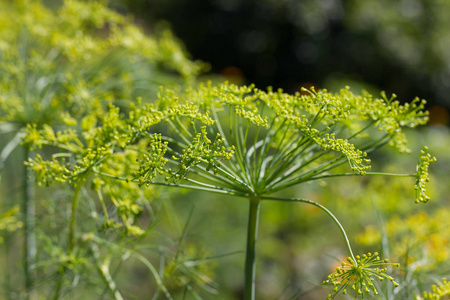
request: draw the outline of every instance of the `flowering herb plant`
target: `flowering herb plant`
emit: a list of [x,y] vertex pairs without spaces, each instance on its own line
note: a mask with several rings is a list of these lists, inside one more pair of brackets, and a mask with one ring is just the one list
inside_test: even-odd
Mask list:
[[[333,298],[340,292],[346,293],[348,285],[355,293],[355,298],[377,291],[372,282],[373,278],[394,280],[383,266],[390,263],[374,254],[354,256],[345,230],[334,214],[321,204],[307,199],[281,197],[286,189],[311,181],[350,176],[378,176],[411,177],[416,179],[416,203],[429,201],[426,191],[429,163],[435,160],[424,148],[415,173],[397,174],[371,172],[369,155],[387,144],[402,153],[408,152],[403,127],[413,128],[426,123],[428,118],[424,106],[425,102],[417,99],[402,106],[394,97],[375,98],[367,93],[356,95],[346,88],[337,93],[311,90],[291,95],[270,89],[263,91],[251,86],[237,86],[226,83],[215,86],[205,84],[180,92],[162,88],[155,103],[147,104],[140,101],[119,107],[111,104],[104,114],[87,114],[77,121],[72,117],[64,130],[56,131],[48,125],[40,129],[30,125],[26,131],[23,143],[33,151],[48,145],[61,150],[47,159],[38,154],[27,162],[28,167],[33,170],[39,183],[47,185],[58,182],[74,186],[67,249],[70,257],[76,257],[78,241],[82,235],[77,232],[76,214],[78,210],[79,192],[86,183],[93,182],[103,210],[103,218],[98,226],[122,230],[126,235],[139,236],[146,233],[136,221],[142,205],[135,193],[154,185],[184,188],[222,194],[247,199],[249,206],[245,271],[245,300],[255,299],[255,260],[260,206],[267,201],[300,202],[318,207],[332,218],[345,239],[350,257],[327,281],[335,286],[328,298]],[[121,297],[114,285],[109,284],[111,295],[117,299]],[[106,200],[116,207],[114,216],[107,209]],[[114,184],[124,187],[119,198],[115,193]],[[160,280],[156,279],[167,298],[172,298]],[[348,171],[342,172],[342,166],[347,166]]]

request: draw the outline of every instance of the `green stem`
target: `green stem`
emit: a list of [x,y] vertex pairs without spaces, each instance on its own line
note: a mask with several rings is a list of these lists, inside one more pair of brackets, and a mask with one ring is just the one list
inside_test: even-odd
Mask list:
[[[26,299],[31,299],[35,298],[33,291],[34,281],[33,283],[32,267],[35,262],[36,250],[36,242],[34,230],[35,224],[35,204],[33,199],[34,197],[34,179],[32,171],[25,165],[24,170],[23,184],[24,188],[23,210],[24,216],[24,229],[25,233],[24,244],[24,271],[26,295]],[[29,150],[25,148],[24,161],[27,161],[32,155]]]
[[145,266],[147,266],[150,271],[154,277],[159,289],[163,292],[167,299],[172,300],[174,300],[173,299],[167,289],[164,285],[162,280],[155,268],[145,257],[135,252],[132,253],[133,258],[134,257],[141,261]]
[[95,265],[102,279],[110,293],[111,296],[116,300],[122,300],[124,299],[117,288],[117,287],[109,271],[109,268],[106,259],[103,263],[101,260],[100,255],[98,247],[94,244],[92,246],[91,244],[91,249],[93,256]]
[[325,207],[320,204],[310,200],[298,198],[294,198],[274,197],[262,196],[261,199],[264,200],[272,200],[281,201],[294,202],[292,201],[305,203],[313,205],[321,209],[327,213],[333,220],[339,228],[345,240],[346,244],[347,247],[352,258],[356,265],[357,261],[354,256],[349,240],[345,231],[343,227],[335,216]]
[[[69,223],[69,232],[68,245],[69,257],[73,252],[75,244],[75,230],[76,212],[78,201],[78,197],[81,190],[88,176],[88,170],[84,174],[80,174],[72,199],[71,213],[71,217]],[[63,265],[60,269],[59,279],[58,280],[53,298],[55,300],[60,299],[60,294],[64,279],[64,274],[66,269]]]
[[79,180],[79,181],[75,188],[74,194],[72,199],[71,216],[70,222],[69,225],[69,239],[68,246],[69,254],[72,254],[73,252],[74,247],[75,243],[75,232],[76,214],[76,210],[77,210],[79,194],[84,184],[87,177],[87,174],[83,174]]
[[357,173],[344,173],[328,174],[317,176],[311,177],[303,181],[304,182],[314,180],[329,178],[338,177],[343,177],[354,176],[352,177],[359,176],[374,176],[395,177],[415,177],[418,175],[416,174],[396,174],[392,173],[374,172],[367,172],[363,174]]
[[[182,184],[169,183],[161,182],[143,182],[137,179],[131,179],[110,174],[94,170],[93,172],[102,176],[128,182],[133,182],[139,184],[146,184],[166,186],[185,188],[193,190],[197,190],[206,191],[214,193],[231,195],[236,196],[242,197],[246,197],[249,195],[246,193],[235,190],[228,189],[223,187],[217,186],[206,187],[202,186],[197,186]],[[193,180],[188,180],[191,181]]]
[[259,216],[260,202],[261,198],[257,197],[250,197],[250,203],[247,234],[246,260],[245,263],[245,281],[244,300],[255,300],[255,282],[256,244],[258,229],[258,222]]

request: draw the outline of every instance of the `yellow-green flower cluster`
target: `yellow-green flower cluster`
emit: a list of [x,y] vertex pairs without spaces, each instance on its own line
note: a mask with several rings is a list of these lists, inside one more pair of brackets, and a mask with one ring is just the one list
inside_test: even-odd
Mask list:
[[346,262],[342,262],[340,267],[336,267],[336,272],[328,276],[328,280],[324,281],[324,284],[332,284],[334,287],[326,299],[333,299],[340,293],[347,294],[349,288],[355,292],[355,299],[359,298],[364,299],[364,294],[371,294],[378,295],[378,292],[374,284],[375,279],[382,281],[386,279],[392,282],[395,286],[399,286],[390,275],[386,274],[387,270],[386,266],[389,265],[400,266],[395,263],[389,263],[388,259],[381,260],[377,252],[373,253],[368,253],[361,256],[356,256],[356,261],[349,256]]
[[363,152],[355,147],[354,145],[350,143],[345,139],[336,139],[335,134],[330,134],[332,135],[327,134],[324,140],[325,142],[323,146],[324,150],[331,149],[343,153],[347,158],[349,162],[350,166],[353,171],[357,171],[359,174],[364,175],[366,171],[370,169],[370,165],[364,165],[370,163],[370,160],[363,158],[367,156],[367,153]]
[[208,171],[212,170],[216,175],[218,172],[217,165],[220,160],[230,160],[234,153],[234,147],[227,147],[223,146],[224,140],[218,133],[213,142],[208,138],[205,126],[203,126],[200,132],[196,134],[191,144],[184,149],[182,151],[181,155],[176,154],[172,157],[175,161],[179,161],[178,170],[175,172],[168,170],[171,175],[166,178],[166,180],[173,179],[175,182],[186,177],[190,169],[201,163],[207,164],[205,170]]
[[22,144],[27,147],[31,150],[41,149],[43,145],[49,145],[63,148],[75,152],[80,150],[80,144],[77,133],[70,127],[61,131],[55,131],[51,126],[44,124],[40,130],[38,130],[35,124],[28,124],[24,131],[24,135],[22,139]]
[[143,183],[150,184],[153,178],[155,178],[158,174],[160,175],[164,174],[165,169],[164,167],[168,160],[164,156],[167,150],[168,142],[162,142],[160,134],[153,134],[150,138],[146,153],[144,156],[143,160],[138,160],[139,166],[139,171],[135,176]]
[[70,111],[72,115],[80,119],[86,114],[96,110],[100,115],[109,102],[132,101],[138,96],[156,95],[157,85],[164,84],[171,85],[186,82],[192,82],[203,68],[203,64],[191,61],[182,46],[167,28],[151,36],[145,34],[143,30],[134,24],[132,18],[124,16],[108,8],[106,1],[87,1],[65,0],[56,11],[46,8],[40,0],[0,0],[0,93],[0,121],[8,121],[24,125],[30,123],[52,125],[59,122],[59,114],[63,111]]
[[[19,219],[17,215],[18,214],[20,209],[18,205],[17,205],[10,209],[0,215],[0,231],[7,231],[11,232],[23,227],[23,224]],[[0,245],[3,241],[3,239],[0,235]]]
[[[134,174],[138,172],[138,166],[129,162],[135,162],[138,158],[136,151],[128,150],[116,153],[103,163],[95,168],[102,173],[108,174],[112,177],[101,176],[95,172],[95,177],[92,181],[93,189],[97,192],[99,200],[103,210],[103,218],[98,218],[99,227],[104,230],[117,229],[123,229],[127,235],[139,235],[144,233],[143,229],[136,225],[136,219],[143,209],[144,204],[151,202],[156,195],[155,189],[148,187],[144,189],[139,188],[139,185],[131,180],[117,180],[113,176],[122,176],[125,174]],[[108,209],[107,200],[111,201],[113,205],[117,208],[116,215],[109,212]],[[145,143],[141,142],[142,145],[137,146],[143,148],[147,146]]]
[[71,177],[72,173],[68,164],[65,160],[66,159],[58,160],[55,157],[51,160],[44,160],[40,154],[36,154],[35,158],[33,159],[30,158],[26,165],[34,172],[38,186],[43,184],[47,186],[55,182],[63,183],[67,181]]
[[430,162],[436,161],[436,158],[427,153],[428,149],[426,146],[423,151],[421,149],[420,155],[419,162],[417,166],[417,171],[415,187],[416,191],[416,203],[425,203],[429,201],[430,197],[425,194],[426,190],[425,186],[430,181],[428,171]]
[[[450,243],[450,220],[448,217],[450,213],[450,209],[446,208],[441,208],[433,213],[428,213],[424,211],[406,216],[406,217],[395,216],[386,221],[385,225],[387,236],[391,242],[390,245],[390,252],[392,256],[401,259],[404,263],[409,265],[421,261],[421,268],[427,270],[436,267],[450,259],[450,250],[448,246]],[[372,226],[368,226],[361,235],[358,236],[358,240],[362,245],[369,246],[378,245],[381,241],[382,236],[381,232]]]
[[0,14],[0,21],[11,26],[2,27],[2,36],[9,37],[5,42],[11,42],[18,38],[20,30],[28,30],[35,39],[35,46],[41,47],[36,50],[50,50],[51,47],[60,52],[72,62],[86,61],[115,48],[122,48],[146,59],[167,65],[183,75],[189,77],[198,73],[203,65],[189,60],[183,48],[167,29],[158,38],[149,36],[144,34],[142,30],[133,23],[131,18],[123,16],[107,7],[107,1],[89,1],[65,0],[60,8],[55,12],[48,9],[39,1],[31,0],[21,0],[7,1],[3,0],[0,5],[4,12]]
[[419,295],[417,296],[417,300],[439,300],[448,299],[448,296],[450,296],[450,282],[447,281],[444,277],[440,283],[436,285],[432,285],[432,290],[429,292],[424,292],[423,294],[423,298]]
[[[183,180],[196,188],[217,189],[224,193],[244,195],[266,195],[303,182],[332,176],[365,175],[370,166],[367,155],[396,137],[402,126],[415,126],[422,123],[424,114],[420,105],[402,106],[390,100],[374,99],[367,93],[356,97],[347,88],[336,94],[324,91],[314,92],[304,95],[288,95],[280,90],[264,92],[251,86],[240,87],[226,83],[214,86],[210,83],[182,92],[162,88],[154,104],[145,104],[139,99],[134,103],[118,105],[112,101],[106,108],[84,115],[78,123],[73,113],[63,113],[59,117],[65,125],[60,132],[45,124],[40,131],[37,126],[28,126],[23,143],[34,150],[46,145],[57,146],[64,151],[47,162],[39,156],[28,164],[40,175],[36,177],[46,184],[56,181],[72,181],[85,172],[96,171],[98,176],[132,181],[141,185],[159,184],[174,185]],[[423,193],[428,171],[428,164],[434,159],[422,153],[417,175],[419,191]],[[123,163],[134,167],[126,170],[102,173],[118,157],[131,160]],[[337,173],[336,168],[348,162],[353,173]],[[122,207],[134,216],[133,206],[116,201],[115,205]],[[384,131],[382,137],[370,131],[374,126]],[[390,126],[397,129],[391,132]]]

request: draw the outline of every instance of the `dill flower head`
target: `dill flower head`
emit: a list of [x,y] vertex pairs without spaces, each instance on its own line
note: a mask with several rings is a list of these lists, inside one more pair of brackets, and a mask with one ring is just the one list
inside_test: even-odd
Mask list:
[[450,282],[447,281],[446,278],[443,278],[441,283],[432,286],[432,291],[423,293],[424,297],[424,298],[417,296],[417,300],[435,300],[448,299],[444,297],[450,295]]
[[368,253],[361,256],[356,256],[356,262],[353,258],[348,257],[346,262],[342,262],[340,267],[336,267],[336,272],[328,276],[328,280],[324,281],[324,284],[332,284],[334,287],[326,299],[333,299],[341,292],[346,295],[348,287],[349,287],[356,292],[355,299],[359,297],[364,298],[364,293],[368,294],[372,292],[375,295],[379,294],[373,282],[377,277],[381,282],[385,279],[390,280],[396,287],[399,284],[394,281],[394,278],[386,274],[387,270],[386,266],[389,265],[400,266],[396,263],[389,263],[388,259],[381,260],[377,252],[374,253]]
[[430,197],[425,194],[426,188],[425,190],[425,185],[430,181],[428,171],[430,162],[435,162],[436,158],[427,153],[428,149],[427,147],[424,147],[424,150],[421,150],[419,161],[417,167],[417,171],[415,187],[416,193],[416,203],[421,203],[419,202],[425,203],[429,201]]

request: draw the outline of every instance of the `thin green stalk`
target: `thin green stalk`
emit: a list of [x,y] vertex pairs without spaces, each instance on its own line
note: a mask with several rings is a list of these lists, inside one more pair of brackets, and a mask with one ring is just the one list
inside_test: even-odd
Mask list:
[[357,261],[354,256],[349,240],[345,231],[343,227],[336,217],[325,207],[320,204],[310,200],[298,198],[273,197],[266,196],[262,196],[260,200],[273,200],[277,201],[296,202],[300,202],[310,204],[315,206],[321,209],[327,213],[333,220],[335,223],[339,228],[345,240],[347,248],[348,248],[350,255],[355,263],[357,265]]
[[[238,176],[234,174],[237,174],[233,172],[231,172],[233,171],[224,164],[225,163],[218,162],[218,166],[219,174],[222,173],[227,177],[229,178],[240,185],[246,188],[246,190],[252,190],[252,189],[248,184],[243,181],[239,180]],[[229,162],[228,165],[231,165]]]
[[248,194],[234,190],[230,190],[222,187],[217,186],[213,186],[210,188],[199,186],[180,184],[161,182],[142,182],[137,179],[131,179],[123,177],[113,175],[99,171],[93,170],[94,173],[107,177],[128,182],[133,182],[139,184],[149,184],[154,185],[169,186],[189,189],[196,190],[206,191],[220,194],[224,194],[244,197],[248,196]]
[[[78,182],[75,189],[72,199],[71,213],[71,217],[69,223],[69,230],[68,247],[69,255],[73,254],[73,250],[75,245],[75,231],[76,211],[78,204],[78,197],[81,190],[88,176],[88,171],[85,171],[85,173],[81,174]],[[60,270],[59,279],[56,286],[55,291],[53,298],[55,300],[59,299],[62,286],[64,279],[65,268],[63,265]]]
[[386,133],[383,136],[376,140],[370,143],[365,144],[367,145],[362,145],[360,149],[362,151],[369,153],[376,151],[376,150],[381,148],[387,144],[391,139],[392,136]]
[[1,267],[4,275],[2,279],[3,293],[5,295],[12,295],[13,293],[13,289],[15,288],[11,283],[11,276],[13,272],[9,271],[11,270],[11,261],[9,258],[10,253],[11,249],[11,245],[13,245],[10,240],[11,240],[11,236],[6,234],[2,237],[4,238],[2,247],[1,247],[3,251],[0,260]]
[[[323,111],[326,106],[326,104],[322,105],[314,117],[314,119],[308,123],[312,124],[310,125],[312,128],[316,128],[316,125],[320,124],[320,123],[323,119],[326,114],[327,113]],[[320,117],[319,117],[322,112],[323,112],[323,115]]]
[[[166,119],[166,120],[170,126],[182,139],[186,144],[190,144],[189,139],[187,139],[187,138],[170,119]],[[183,127],[188,133],[191,137],[192,137],[185,127],[183,125]]]
[[72,254],[75,244],[75,230],[76,216],[76,212],[78,204],[79,194],[87,178],[88,173],[84,174],[83,174],[75,188],[74,194],[72,198],[71,216],[69,226],[69,241],[68,246],[69,254]]
[[[213,108],[212,111],[216,124],[216,128],[218,129],[218,132],[224,140],[224,144],[228,149],[230,146],[230,144],[224,132],[220,122],[220,118],[217,115],[216,111]],[[230,167],[234,169],[234,173],[239,173],[239,169],[236,167],[237,163],[237,160],[235,156],[233,155],[231,159],[231,160],[236,163],[232,163],[231,162]],[[208,127],[211,128],[213,127]]]
[[[317,155],[310,158],[306,158],[309,154],[313,155],[315,154],[314,149],[318,145],[312,144],[306,152],[307,148],[305,150],[298,153],[293,157],[287,157],[282,163],[275,171],[271,172],[270,177],[265,181],[271,183],[266,185],[265,189],[268,190],[280,185],[284,181],[292,179],[293,175],[294,174],[306,166],[310,164],[321,157],[327,153],[327,151],[321,152]],[[299,178],[296,175],[295,178]],[[312,142],[310,140],[310,145]]]
[[[265,137],[261,140],[262,144],[256,164],[256,168],[257,180],[258,184],[263,184],[263,180],[265,176],[266,171],[264,165],[271,147],[270,147],[276,135],[276,131],[273,129],[276,119],[274,118],[266,131]],[[283,140],[288,130],[286,130],[282,139],[281,140],[280,145],[283,145]],[[280,123],[284,125],[287,119],[284,119],[282,123]],[[280,124],[279,128],[283,127]]]
[[98,247],[94,244],[93,244],[90,249],[93,255],[95,265],[102,279],[114,300],[122,300],[124,299],[117,288],[117,287],[109,271],[108,265],[104,261],[103,264],[100,260],[100,255]]
[[153,265],[143,256],[135,252],[134,251],[131,255],[141,261],[150,271],[154,277],[159,289],[163,292],[167,299],[171,300],[173,299],[167,289],[164,285],[157,271]]
[[[270,133],[270,140],[268,144],[269,145],[267,148],[268,150],[264,153],[264,157],[267,157],[268,151],[270,149],[270,145],[275,137],[278,131],[282,130],[283,134],[283,135],[277,144],[281,145],[285,145],[285,143],[284,142],[291,126],[290,122],[286,125],[287,120],[285,117],[281,123],[279,124],[278,129],[274,129],[275,123],[275,117],[274,119],[270,126],[267,132]],[[273,159],[270,162],[266,168],[267,169],[271,169],[273,165],[274,162],[279,161],[279,159],[282,155],[283,151],[281,151],[283,147],[275,147],[274,151],[275,151],[273,155],[272,154]]]
[[97,195],[103,211],[105,219],[108,220],[109,220],[109,217],[107,208],[104,200],[103,195],[100,188],[98,189],[97,190]]
[[[238,126],[237,135],[238,139],[236,143],[236,145],[238,145],[242,146],[242,161],[244,165],[245,169],[245,174],[247,177],[247,181],[249,185],[253,186],[252,170],[250,161],[247,157],[245,153],[247,152],[246,150],[248,138],[250,128],[250,124],[248,121],[244,133],[244,129],[243,126]],[[236,121],[238,122],[237,119],[236,117]]]
[[[232,126],[230,126],[230,136],[234,143],[236,152],[235,156],[241,172],[236,173],[242,180],[248,184],[250,183],[250,179],[248,175],[248,167],[245,163],[245,156],[243,151],[242,146],[245,147],[246,143],[244,140],[243,142],[240,134],[241,130],[241,127],[236,117],[232,112],[232,110],[230,107],[229,114],[229,124],[235,124]],[[234,128],[236,130],[231,130]]]
[[317,176],[311,177],[304,180],[303,181],[303,182],[327,178],[339,177],[358,176],[375,176],[396,177],[416,177],[416,174],[395,174],[391,173],[373,172],[366,172],[365,174],[355,173],[344,173],[328,174]]
[[[305,162],[296,169],[290,169],[289,173],[286,174],[286,172],[277,179],[267,185],[266,192],[274,192],[305,181],[307,178],[311,177],[315,174],[322,173],[339,165],[345,163],[346,159],[344,155],[337,157],[301,174],[296,174],[299,170],[318,159],[324,155],[328,153],[329,150],[322,152]],[[295,166],[292,168],[296,168]]]
[[182,244],[187,234],[188,227],[193,215],[195,206],[193,206],[190,211],[187,219],[184,226],[180,237],[177,244],[177,248],[176,253],[174,258],[174,262],[177,263],[181,250]]
[[[217,170],[218,170],[217,174],[212,175],[211,171],[206,171],[205,166],[197,165],[189,170],[191,172],[208,180],[212,183],[222,184],[226,184],[230,187],[225,187],[215,186],[215,188],[222,189],[239,192],[252,191],[252,188],[245,182],[239,179],[238,176],[235,176],[231,169],[230,169],[224,164],[219,161],[217,164]],[[168,159],[171,163],[176,163],[178,162]],[[207,160],[200,160],[204,163],[207,164]],[[240,190],[237,185],[241,186]],[[186,177],[185,180],[190,181]]]
[[250,203],[248,223],[247,236],[246,256],[245,265],[245,277],[244,300],[255,300],[255,277],[256,255],[256,244],[258,229],[258,224],[260,205],[261,198],[257,197],[250,197]]
[[[188,136],[191,140],[194,136],[195,135],[191,133],[181,121],[178,117],[179,116],[176,116],[174,117],[177,124],[176,128],[180,128],[187,134],[186,138],[186,140]],[[193,126],[194,132],[195,130],[195,126]],[[181,134],[182,134],[181,131],[177,131]]]
[[[25,233],[24,244],[24,271],[26,295],[26,299],[32,299],[36,297],[33,292],[34,284],[32,268],[35,263],[36,251],[36,240],[34,228],[35,228],[35,217],[34,188],[34,175],[25,164],[23,182],[24,192],[23,206],[24,220],[24,229]],[[29,150],[25,148],[24,156],[26,162],[32,155]]]
[[[248,186],[239,180],[234,176],[221,169],[222,164],[218,167],[219,171],[217,174],[213,175],[211,171],[207,171],[206,168],[200,165],[196,165],[188,170],[188,171],[207,180],[212,183],[221,184],[226,184],[230,187],[236,187],[235,182],[246,187]],[[167,158],[168,162],[169,162],[175,165],[179,163],[179,162],[170,158]],[[178,155],[178,153],[174,151],[170,151],[171,155],[172,154]],[[201,160],[202,162],[207,163],[207,160]]]
[[375,124],[376,121],[372,120],[374,121],[369,122],[366,126],[362,128],[358,131],[354,133],[350,136],[345,139],[350,140],[358,136],[358,135],[366,130]]
[[[377,208],[373,194],[371,198],[372,207],[376,217],[378,225],[378,228],[380,228],[381,234],[381,244],[382,254],[385,258],[390,256],[389,251],[389,241],[385,225],[384,224],[384,219],[382,215],[378,209]],[[389,300],[393,299],[392,290],[391,290],[386,282],[384,286],[385,293],[386,295],[386,299]],[[392,267],[393,266],[389,265],[385,268],[387,268],[388,273],[392,273]]]
[[[295,147],[288,151],[282,147],[281,148],[278,152],[276,156],[274,156],[268,167],[267,174],[265,178],[265,182],[280,181],[280,173],[285,172],[294,163],[299,159],[306,156],[310,153],[314,153],[314,149],[318,146],[311,140],[306,137],[300,132],[297,136],[298,141]],[[308,163],[303,163],[302,166],[303,167],[310,163],[311,161],[306,162]]]

